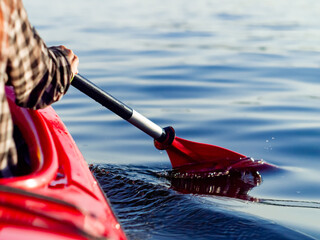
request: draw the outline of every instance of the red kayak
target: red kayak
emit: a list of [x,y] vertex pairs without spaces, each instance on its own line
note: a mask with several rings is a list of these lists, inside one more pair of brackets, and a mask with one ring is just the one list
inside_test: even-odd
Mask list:
[[26,175],[17,177],[0,179],[0,239],[31,239],[35,240],[66,239],[127,239],[102,190],[90,171],[87,164],[68,131],[54,110],[50,107],[37,111],[20,108],[15,105],[12,91],[7,89],[8,100],[14,122],[22,137],[19,141],[18,148],[23,149],[27,153],[31,168],[30,172]]

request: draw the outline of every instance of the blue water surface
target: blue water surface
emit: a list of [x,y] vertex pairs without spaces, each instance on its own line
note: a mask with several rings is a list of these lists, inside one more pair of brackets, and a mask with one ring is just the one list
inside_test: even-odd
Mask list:
[[[261,173],[257,184],[251,185],[253,176],[241,186],[247,189],[241,196],[221,194],[224,184],[219,189],[208,186],[210,193],[186,192],[165,176],[172,166],[166,154],[154,148],[152,139],[73,88],[68,93],[54,108],[65,123],[87,161],[96,167],[95,173],[108,197],[128,237],[134,239],[320,239],[320,86],[319,82],[320,70],[320,2],[313,0],[296,1],[274,0],[265,1],[243,0],[218,1],[214,0],[183,1],[157,0],[129,0],[107,1],[61,0],[51,1],[27,0],[25,4],[31,21],[48,45],[67,45],[80,57],[80,73],[161,126],[174,126],[178,136],[190,140],[218,145],[257,159],[262,159],[279,167],[278,171]],[[199,189],[204,186],[199,182],[195,189]]]

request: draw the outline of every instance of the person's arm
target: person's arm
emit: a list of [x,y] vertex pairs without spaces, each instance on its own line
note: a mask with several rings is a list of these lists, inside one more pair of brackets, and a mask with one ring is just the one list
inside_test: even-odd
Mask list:
[[13,86],[16,98],[16,103],[21,106],[34,109],[43,108],[60,99],[66,92],[70,85],[71,80],[73,76],[77,71],[78,59],[71,51],[62,46],[58,47],[47,48],[43,41],[31,26],[28,20],[27,14],[22,4],[21,0],[17,0],[12,12],[8,32],[8,45],[9,53],[7,73],[8,74],[9,84]]

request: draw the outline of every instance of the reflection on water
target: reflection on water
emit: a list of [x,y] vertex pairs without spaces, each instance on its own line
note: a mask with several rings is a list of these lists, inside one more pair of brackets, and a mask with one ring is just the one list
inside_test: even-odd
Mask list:
[[203,174],[192,174],[181,173],[175,170],[170,170],[166,171],[158,172],[159,176],[170,181],[170,187],[178,192],[186,194],[210,195],[241,199],[259,203],[261,204],[286,207],[309,208],[320,209],[320,201],[309,201],[282,199],[271,199],[252,197],[249,193],[252,189],[262,184],[263,180],[262,175],[257,171],[234,170],[226,172],[215,172]]
[[232,171],[227,174],[223,174],[219,176],[218,174],[212,177],[205,176],[203,177],[189,178],[177,177],[176,173],[171,173],[173,172],[169,171],[165,177],[170,180],[171,186],[176,191],[183,193],[200,194],[204,194],[220,196],[224,196],[233,198],[237,198],[245,200],[256,201],[255,199],[247,194],[253,188],[260,185],[262,181],[261,175],[257,172],[248,172]]

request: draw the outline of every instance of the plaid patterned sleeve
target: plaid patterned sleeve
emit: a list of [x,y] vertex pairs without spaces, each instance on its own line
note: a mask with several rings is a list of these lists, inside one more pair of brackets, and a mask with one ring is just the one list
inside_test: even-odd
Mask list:
[[11,20],[9,24],[10,31],[8,31],[8,41],[9,55],[7,67],[8,80],[8,84],[14,87],[16,98],[16,103],[21,106],[34,109],[43,108],[60,99],[65,93],[69,87],[72,74],[70,64],[65,55],[57,47],[47,48],[45,44],[35,31],[31,26],[28,20],[27,14],[20,0],[17,0],[17,6],[11,15]]
[[55,47],[48,49],[44,43],[30,24],[21,0],[0,0],[0,177],[9,177],[22,174],[17,156],[17,152],[13,136],[13,124],[5,92],[5,84],[12,85],[14,90],[17,104],[21,106],[35,109],[44,107],[60,99],[67,90],[70,84],[70,80],[72,76],[70,64],[62,51]]

